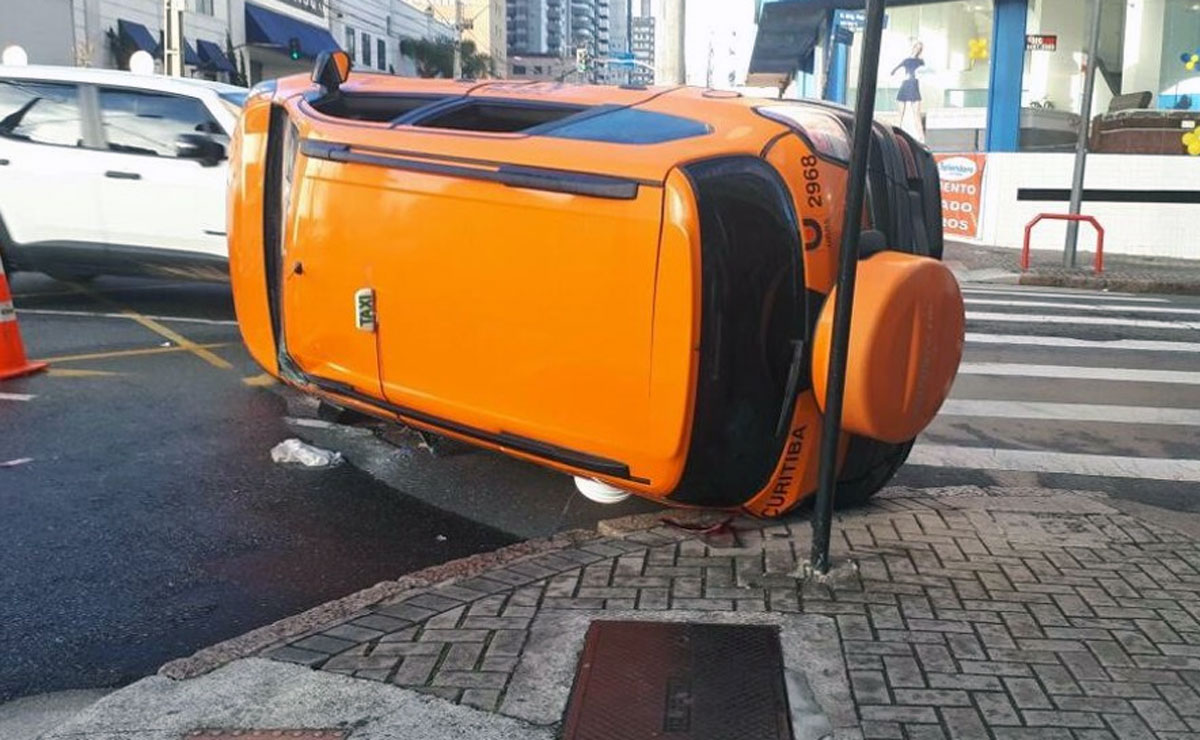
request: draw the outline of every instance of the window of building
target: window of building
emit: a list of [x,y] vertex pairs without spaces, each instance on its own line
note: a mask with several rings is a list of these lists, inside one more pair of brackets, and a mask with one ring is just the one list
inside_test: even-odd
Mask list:
[[371,46],[371,38],[366,32],[362,32],[362,56],[361,61],[364,66],[370,67],[372,63]]
[[345,26],[345,33],[346,45],[345,50],[352,61],[357,61],[357,35],[354,29],[349,26]]
[[0,136],[35,143],[69,146],[83,146],[82,129],[77,87],[73,85],[3,80],[0,84]]
[[190,97],[118,88],[101,88],[99,94],[102,116],[103,129],[108,148],[113,151],[167,157],[175,157],[175,141],[179,135],[189,133],[205,133],[224,144],[228,144],[228,137],[200,100]]
[[377,69],[381,71],[387,71],[387,50],[386,41],[380,37],[377,41],[377,50],[376,59]]
[[[994,14],[992,0],[939,2],[887,9],[887,21],[882,40],[878,88],[875,102],[878,120],[901,127],[936,150],[971,151],[981,148],[985,139],[990,71],[990,54],[984,53],[991,42]],[[854,35],[847,68],[845,100],[852,105],[856,99],[862,41],[861,15],[839,14],[839,23]]]
[[201,15],[212,16],[214,15],[214,0],[193,0],[193,12]]
[[523,75],[527,74],[525,65],[513,65],[513,75]]

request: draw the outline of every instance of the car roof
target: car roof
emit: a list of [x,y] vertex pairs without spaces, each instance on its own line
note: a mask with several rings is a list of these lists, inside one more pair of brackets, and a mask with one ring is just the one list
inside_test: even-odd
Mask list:
[[188,92],[195,93],[202,90],[210,90],[216,93],[247,92],[245,88],[197,78],[180,78],[161,75],[140,75],[128,71],[108,69],[42,65],[8,66],[0,65],[0,79],[12,78],[96,84],[108,84],[170,92]]
[[[643,144],[590,138],[586,147],[577,140],[527,132],[482,132],[323,116],[303,98],[315,88],[311,77],[299,75],[278,79],[272,97],[277,101],[291,101],[315,120],[321,118],[319,137],[350,146],[397,149],[425,154],[574,171],[660,182],[679,164],[706,158],[733,155],[758,156],[775,137],[793,131],[788,125],[757,113],[755,108],[779,102],[742,96],[738,93],[683,86],[661,87],[582,85],[553,82],[501,80],[476,81],[410,78],[352,72],[340,89],[348,93],[446,95],[462,101],[511,101],[607,109],[606,115],[623,109],[672,115],[706,125],[708,132]],[[310,136],[303,127],[300,134]]]

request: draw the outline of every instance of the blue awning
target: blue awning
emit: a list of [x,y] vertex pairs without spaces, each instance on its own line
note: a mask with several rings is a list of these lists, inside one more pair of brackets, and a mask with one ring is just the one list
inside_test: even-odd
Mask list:
[[155,53],[158,46],[155,36],[143,25],[135,22],[118,19],[118,32],[121,40],[133,46],[138,50]]
[[232,73],[237,71],[218,44],[198,38],[197,43],[198,53],[201,59],[201,67],[209,70]]
[[[818,41],[827,16],[827,9],[823,0],[812,2],[798,2],[794,0],[767,3],[763,5],[758,23],[758,31],[751,57],[748,73],[750,78],[777,76],[785,77],[799,70],[812,73],[813,69],[813,51]],[[763,84],[766,80],[757,80],[748,84]]]
[[247,3],[245,7],[247,44],[252,44],[272,46],[287,50],[291,39],[297,39],[302,55],[312,58],[323,52],[337,51],[340,47],[327,29],[305,23],[294,18]]

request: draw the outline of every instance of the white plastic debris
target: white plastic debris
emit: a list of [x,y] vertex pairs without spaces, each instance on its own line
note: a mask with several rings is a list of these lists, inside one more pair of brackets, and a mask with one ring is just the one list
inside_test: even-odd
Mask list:
[[276,445],[271,451],[272,462],[283,464],[297,464],[314,468],[335,466],[343,462],[341,453],[320,448],[306,443],[296,438],[290,438]]
[[435,536],[435,540],[438,542],[443,542],[447,541],[448,538],[444,535],[443,534],[439,534]]
[[25,457],[23,458],[18,458],[6,461],[0,462],[0,468],[11,468],[30,463],[34,459],[30,457]]

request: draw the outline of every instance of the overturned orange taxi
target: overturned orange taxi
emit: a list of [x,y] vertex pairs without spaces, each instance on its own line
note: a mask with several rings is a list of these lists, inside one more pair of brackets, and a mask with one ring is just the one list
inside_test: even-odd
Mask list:
[[[712,90],[410,79],[355,73],[326,64],[313,78],[285,78],[250,97],[231,148],[230,265],[239,324],[250,353],[270,374],[332,403],[490,448],[573,475],[592,496],[626,491],[673,505],[738,509],[768,518],[786,512],[815,491],[822,404],[849,150],[850,113],[816,103],[755,100]],[[846,392],[839,500],[863,500],[889,480],[948,393],[963,349],[963,306],[955,280],[939,260],[942,246],[939,183],[929,152],[897,129],[875,126]]]

